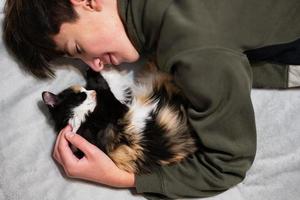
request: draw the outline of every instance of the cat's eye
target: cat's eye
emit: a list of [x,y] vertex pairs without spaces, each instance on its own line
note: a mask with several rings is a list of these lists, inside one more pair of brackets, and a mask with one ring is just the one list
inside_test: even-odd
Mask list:
[[83,101],[87,98],[87,94],[85,92],[81,92],[77,94],[77,98],[81,101]]

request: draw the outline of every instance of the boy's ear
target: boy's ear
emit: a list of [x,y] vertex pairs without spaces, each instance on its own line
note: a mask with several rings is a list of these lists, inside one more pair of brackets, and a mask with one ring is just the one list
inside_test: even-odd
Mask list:
[[83,6],[83,8],[84,8],[91,11],[101,11],[102,9],[103,1],[101,0],[70,0],[70,1],[73,5],[74,6]]

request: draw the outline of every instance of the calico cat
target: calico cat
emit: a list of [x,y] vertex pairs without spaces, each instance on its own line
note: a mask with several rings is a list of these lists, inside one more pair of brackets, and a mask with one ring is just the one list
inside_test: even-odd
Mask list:
[[87,83],[86,88],[79,86],[73,86],[56,95],[50,92],[43,92],[42,96],[44,102],[48,107],[54,122],[56,130],[59,131],[69,123],[73,126],[73,131],[79,134],[106,153],[115,163],[121,169],[137,174],[149,173],[153,167],[160,165],[165,165],[175,163],[184,159],[197,150],[196,140],[189,126],[184,109],[187,103],[180,91],[175,85],[171,77],[150,67],[149,69],[131,79],[132,74],[119,71],[113,68],[106,69],[99,73],[89,70],[87,73]]

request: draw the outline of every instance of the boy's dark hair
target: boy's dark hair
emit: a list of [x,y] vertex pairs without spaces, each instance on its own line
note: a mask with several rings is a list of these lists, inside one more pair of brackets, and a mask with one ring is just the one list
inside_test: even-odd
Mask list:
[[73,22],[77,20],[78,16],[69,0],[7,0],[4,9],[5,16],[3,24],[3,32],[4,30],[3,38],[6,45],[11,52],[21,63],[26,70],[32,72],[36,77],[43,78],[54,76],[54,72],[51,68],[50,61],[63,55],[63,52],[57,50],[54,42],[51,37],[59,33],[60,27],[64,22]]

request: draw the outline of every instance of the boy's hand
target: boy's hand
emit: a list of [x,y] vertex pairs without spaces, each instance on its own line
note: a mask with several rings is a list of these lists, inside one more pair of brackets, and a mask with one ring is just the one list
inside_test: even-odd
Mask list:
[[[58,163],[62,165],[66,173],[69,177],[78,178],[100,183],[103,184],[116,187],[134,187],[134,174],[129,173],[118,168],[110,158],[103,152],[98,148],[84,139],[84,138],[77,134],[72,133],[72,129],[70,125],[69,125],[63,129],[62,129],[57,138],[56,143],[54,149],[53,156]],[[69,146],[68,141],[83,152],[86,155],[80,159],[75,156]]]

